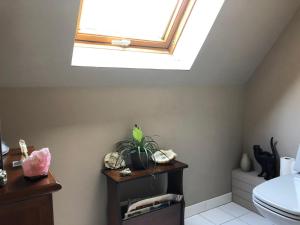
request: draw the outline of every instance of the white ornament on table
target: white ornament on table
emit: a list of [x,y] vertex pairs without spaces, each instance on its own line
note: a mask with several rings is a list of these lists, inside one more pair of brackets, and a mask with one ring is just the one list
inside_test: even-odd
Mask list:
[[131,176],[132,174],[131,170],[128,168],[123,169],[121,172],[120,170],[120,175],[124,177],[125,176]]
[[152,160],[157,163],[159,164],[163,164],[168,163],[175,159],[177,156],[177,154],[171,149],[167,150],[162,150],[155,152],[152,156]]
[[0,169],[0,187],[4,186],[7,182],[7,174],[5,170]]
[[20,139],[19,141],[19,145],[22,153],[25,157],[26,158],[28,158],[28,151],[26,143],[24,140]]
[[107,154],[106,154],[104,158],[104,164],[106,168],[111,169],[117,169],[122,168],[126,166],[125,161],[124,161],[122,156],[117,152],[112,152]]

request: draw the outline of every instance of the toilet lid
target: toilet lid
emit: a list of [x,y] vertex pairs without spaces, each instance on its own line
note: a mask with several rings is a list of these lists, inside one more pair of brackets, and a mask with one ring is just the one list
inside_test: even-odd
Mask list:
[[255,189],[254,187],[253,193],[254,197],[266,204],[288,213],[295,215],[300,216],[300,177],[299,173],[294,175],[288,175],[279,177],[263,183],[264,184],[258,185]]

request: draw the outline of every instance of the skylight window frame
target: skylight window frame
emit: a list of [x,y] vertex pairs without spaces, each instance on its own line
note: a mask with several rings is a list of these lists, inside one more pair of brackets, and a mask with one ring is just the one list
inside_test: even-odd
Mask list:
[[197,0],[178,0],[176,7],[171,18],[170,19],[169,24],[163,36],[162,41],[147,40],[143,39],[138,39],[126,37],[115,36],[99,35],[94,34],[80,33],[80,22],[84,0],[80,0],[80,4],[78,17],[77,22],[75,38],[75,43],[79,43],[97,45],[105,46],[110,47],[116,47],[112,43],[112,41],[130,40],[130,46],[117,46],[120,47],[134,49],[140,49],[144,50],[157,51],[161,53],[167,53],[172,54],[174,51],[178,41],[188,19]]

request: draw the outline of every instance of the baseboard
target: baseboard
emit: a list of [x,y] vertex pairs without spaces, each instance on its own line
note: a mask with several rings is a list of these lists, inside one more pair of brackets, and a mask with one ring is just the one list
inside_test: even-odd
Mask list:
[[232,193],[228,193],[211,199],[186,207],[185,210],[185,218],[187,218],[195,215],[200,213],[217,207],[231,202],[232,200]]

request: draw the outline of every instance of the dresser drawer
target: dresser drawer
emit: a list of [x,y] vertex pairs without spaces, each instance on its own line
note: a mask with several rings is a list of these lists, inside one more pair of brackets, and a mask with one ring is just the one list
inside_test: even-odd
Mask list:
[[49,195],[45,195],[40,197],[30,198],[30,199],[12,203],[3,205],[0,205],[0,224],[3,225],[53,225],[53,218],[52,197],[50,193]]

